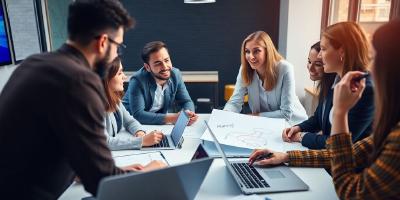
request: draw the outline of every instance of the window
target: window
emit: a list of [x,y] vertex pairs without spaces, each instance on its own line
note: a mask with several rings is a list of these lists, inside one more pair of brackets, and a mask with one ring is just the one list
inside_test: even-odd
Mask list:
[[362,22],[385,22],[389,21],[390,7],[390,0],[362,0],[361,3],[359,15],[359,21]]
[[400,0],[324,0],[323,5],[324,6],[323,10],[321,26],[322,29],[332,24],[344,21],[356,21],[364,28],[368,35],[372,35],[378,27],[391,19],[400,16],[399,9],[394,9],[399,6]]
[[348,0],[333,0],[331,4],[331,11],[329,20],[329,24],[333,24],[339,22],[347,21],[348,18],[349,2]]

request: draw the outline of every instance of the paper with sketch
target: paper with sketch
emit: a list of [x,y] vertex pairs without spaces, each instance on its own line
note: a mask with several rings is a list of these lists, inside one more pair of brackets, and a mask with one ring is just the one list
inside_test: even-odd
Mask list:
[[113,158],[116,164],[116,166],[120,167],[129,166],[127,165],[137,164],[146,165],[152,161],[157,160],[159,160],[165,162],[168,166],[168,162],[165,159],[161,152],[157,151],[158,152],[152,152],[136,153],[124,155],[114,156]]
[[[285,120],[278,118],[270,118],[247,115],[214,109],[208,121],[211,129],[212,129],[218,140],[222,144],[252,149],[259,148],[268,148],[277,151],[284,151],[296,149],[306,149],[300,145],[302,144],[295,144],[283,142],[281,135],[283,130],[285,127]],[[211,136],[206,129],[201,139],[211,141],[213,141]]]

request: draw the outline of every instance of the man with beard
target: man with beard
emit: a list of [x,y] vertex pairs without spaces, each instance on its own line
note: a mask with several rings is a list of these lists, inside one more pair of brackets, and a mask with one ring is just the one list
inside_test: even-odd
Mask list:
[[178,117],[179,113],[168,113],[168,110],[175,104],[186,112],[190,118],[189,125],[193,124],[197,120],[198,116],[194,112],[194,105],[185,86],[179,69],[172,67],[172,63],[168,51],[166,44],[160,41],[154,41],[146,44],[143,49],[141,55],[144,65],[144,66],[133,75],[129,83],[128,89],[123,99],[123,103],[127,110],[140,122],[146,124],[164,124],[175,123]]
[[5,86],[0,96],[0,167],[0,193],[2,199],[57,199],[67,188],[72,182],[75,176],[79,176],[86,190],[92,194],[96,194],[99,182],[103,177],[132,171],[156,169],[164,165],[160,162],[153,162],[146,166],[134,165],[128,166],[123,169],[116,167],[107,145],[103,124],[105,109],[105,97],[100,78],[94,71],[103,75],[107,70],[106,66],[117,56],[117,49],[122,47],[124,31],[133,26],[134,22],[120,2],[115,0],[75,0],[70,4],[68,14],[68,39],[62,47],[54,52],[35,55],[29,57],[16,69]]

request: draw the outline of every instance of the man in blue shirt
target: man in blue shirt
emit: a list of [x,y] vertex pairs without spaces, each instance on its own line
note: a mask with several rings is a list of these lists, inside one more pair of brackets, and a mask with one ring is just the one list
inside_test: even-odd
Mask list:
[[198,118],[194,111],[194,105],[185,86],[179,69],[173,67],[166,44],[160,41],[154,41],[146,44],[143,49],[141,57],[145,65],[135,73],[130,80],[128,89],[123,99],[123,103],[126,108],[132,115],[135,119],[144,124],[164,124],[175,123],[178,117],[179,113],[168,113],[168,109],[172,107],[175,104],[186,112],[190,118],[189,125],[193,124]]

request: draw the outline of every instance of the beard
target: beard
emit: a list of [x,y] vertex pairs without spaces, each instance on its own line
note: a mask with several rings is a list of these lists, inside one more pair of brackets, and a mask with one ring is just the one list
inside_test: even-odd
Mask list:
[[106,51],[106,54],[104,58],[96,61],[94,65],[94,72],[102,79],[103,79],[107,76],[108,70],[111,64],[110,58],[110,54],[111,50],[109,45]]
[[[154,78],[161,80],[169,80],[169,79],[171,75],[171,74],[168,76],[169,77],[164,77],[161,75],[157,73],[154,73],[150,68],[150,72]],[[158,72],[161,73],[165,71],[169,71],[171,73],[170,71],[171,71],[170,68],[169,70],[165,70]]]

